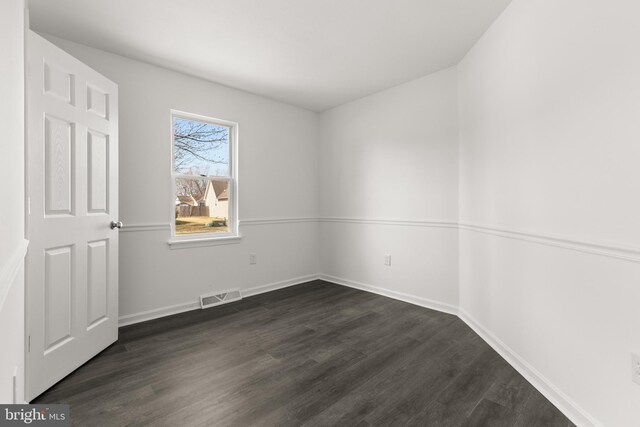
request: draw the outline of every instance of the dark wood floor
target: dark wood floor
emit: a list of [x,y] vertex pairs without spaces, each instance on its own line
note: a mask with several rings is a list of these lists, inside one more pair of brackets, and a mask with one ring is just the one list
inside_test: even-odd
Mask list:
[[202,311],[194,311],[122,328],[117,342],[41,396],[33,403],[69,403],[74,424],[85,426],[200,426],[279,426],[294,425],[339,426],[398,425],[446,426],[574,426],[560,412],[456,316],[441,313],[365,292],[318,281],[249,298],[239,302]]

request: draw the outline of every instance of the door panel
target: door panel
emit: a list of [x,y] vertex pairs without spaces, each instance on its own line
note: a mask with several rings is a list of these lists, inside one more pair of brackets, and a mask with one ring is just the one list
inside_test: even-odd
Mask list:
[[27,115],[28,123],[27,182],[30,211],[27,222],[27,230],[30,246],[27,258],[27,329],[29,337],[27,374],[29,400],[34,398],[112,343],[117,339],[118,231],[110,229],[110,222],[118,219],[117,169],[118,159],[117,86],[112,82],[35,33],[30,31],[27,46]]
[[71,214],[75,189],[72,183],[74,176],[74,171],[72,167],[72,161],[75,153],[73,140],[74,134],[74,124],[45,114],[45,183],[46,191],[45,195],[47,215]]
[[105,93],[96,88],[87,85],[87,107],[88,111],[96,115],[101,118],[108,119],[108,94]]
[[66,72],[55,66],[50,64],[45,59],[44,66],[44,91],[46,95],[52,95],[57,97],[61,100],[72,105],[74,104],[74,92],[73,75]]
[[72,334],[71,327],[73,312],[72,296],[73,246],[45,250],[45,273],[44,282],[45,304],[44,316],[45,332],[45,352],[49,352],[62,342],[70,338]]
[[89,193],[88,202],[88,211],[92,213],[108,213],[108,192],[109,188],[108,165],[109,145],[108,140],[108,136],[94,131],[89,130],[87,136],[88,158],[88,189]]
[[88,243],[88,293],[87,310],[88,308],[87,328],[90,328],[107,317],[108,309],[108,280],[107,280],[109,260],[108,259],[108,240],[102,240]]

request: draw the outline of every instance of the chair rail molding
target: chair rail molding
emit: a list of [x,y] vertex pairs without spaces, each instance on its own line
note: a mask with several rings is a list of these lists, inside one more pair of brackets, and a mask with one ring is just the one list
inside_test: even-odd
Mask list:
[[[260,218],[240,220],[240,226],[257,226],[304,223],[328,223],[361,224],[393,226],[450,228],[480,233],[567,249],[585,253],[640,263],[640,247],[608,242],[597,241],[516,228],[462,221],[435,219],[397,219],[375,218],[341,217],[291,217],[289,218]],[[170,223],[142,223],[126,225],[120,231],[122,232],[146,232],[170,230]]]
[[399,226],[428,227],[451,228],[457,228],[458,224],[456,220],[426,219],[393,219],[371,218],[343,217],[321,217],[318,221],[328,223],[345,223],[368,224],[380,225]]
[[572,237],[539,232],[528,230],[467,222],[459,222],[459,229],[529,242],[533,243],[562,248],[585,253],[614,258],[633,262],[640,263],[640,247],[631,246],[607,242],[602,242],[594,241]]
[[119,232],[146,232],[151,231],[170,230],[170,223],[148,223],[132,224],[128,224],[125,222],[123,227]]
[[303,223],[316,222],[320,219],[316,217],[294,217],[290,218],[274,218],[252,219],[240,220],[240,226],[268,225],[275,224],[280,224]]
[[[316,222],[320,219],[316,217],[294,217],[290,218],[263,218],[242,220],[238,221],[240,226],[251,226],[264,225],[281,224],[304,223]],[[141,223],[127,224],[126,221],[124,227],[119,231],[124,232],[145,232],[170,230],[172,224],[168,223]]]

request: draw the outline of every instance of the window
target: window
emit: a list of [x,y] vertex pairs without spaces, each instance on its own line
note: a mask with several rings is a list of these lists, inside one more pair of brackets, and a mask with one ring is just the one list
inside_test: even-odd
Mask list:
[[172,226],[172,240],[211,239],[237,237],[237,191],[236,160],[237,124],[229,122],[181,112],[172,111],[172,170],[174,213],[174,220]]

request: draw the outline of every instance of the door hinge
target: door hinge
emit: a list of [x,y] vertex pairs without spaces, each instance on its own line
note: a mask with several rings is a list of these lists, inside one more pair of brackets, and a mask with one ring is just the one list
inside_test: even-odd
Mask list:
[[28,352],[30,352],[31,348],[31,337],[29,334],[28,339]]

